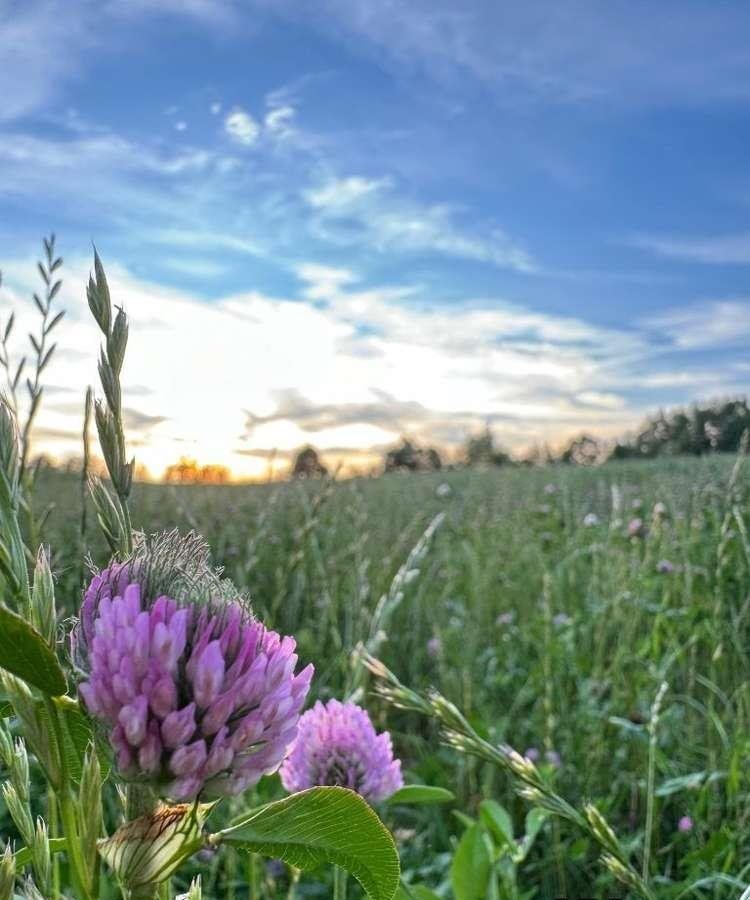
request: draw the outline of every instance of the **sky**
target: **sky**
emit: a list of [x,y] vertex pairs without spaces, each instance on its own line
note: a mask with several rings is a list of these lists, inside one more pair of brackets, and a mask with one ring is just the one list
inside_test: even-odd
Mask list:
[[35,434],[35,449],[61,457],[79,455],[83,393],[95,381],[98,338],[84,299],[95,243],[108,273],[114,303],[125,308],[132,324],[123,380],[129,446],[155,477],[181,456],[227,465],[237,477],[261,477],[309,441],[330,461],[367,468],[402,434],[456,454],[468,436],[489,425],[498,443],[518,453],[541,440],[557,445],[584,431],[608,437],[625,434],[656,408],[745,393],[750,385],[750,163],[750,7],[745,3],[685,0],[525,0],[409,0],[0,0],[0,319],[17,310],[11,357],[29,352],[25,332],[36,327],[33,301],[42,236],[54,231],[65,262],[56,307],[66,308]]

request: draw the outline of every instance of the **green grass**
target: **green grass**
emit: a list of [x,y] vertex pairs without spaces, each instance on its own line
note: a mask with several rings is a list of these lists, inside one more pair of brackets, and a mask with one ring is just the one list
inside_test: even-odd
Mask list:
[[[352,683],[351,650],[370,633],[374,608],[431,520],[442,511],[446,517],[389,622],[378,654],[402,682],[418,690],[433,686],[458,705],[480,734],[495,742],[559,753],[563,765],[545,770],[557,791],[576,807],[595,801],[641,870],[649,795],[653,822],[649,870],[659,897],[691,896],[736,898],[742,891],[716,877],[721,874],[750,883],[748,775],[750,698],[747,653],[750,630],[750,547],[746,538],[748,473],[740,471],[732,484],[733,457],[613,464],[596,469],[461,471],[430,475],[391,475],[380,479],[239,487],[136,487],[133,505],[134,526],[150,532],[173,527],[200,530],[214,548],[215,562],[252,597],[255,610],[270,626],[297,636],[301,661],[316,664],[315,697],[341,696]],[[449,864],[463,826],[451,809],[474,814],[481,799],[491,797],[506,805],[519,829],[529,805],[516,797],[502,772],[442,746],[434,723],[394,709],[368,693],[365,702],[380,727],[390,728],[409,779],[448,787],[457,795],[455,805],[388,812],[387,822],[399,830],[406,877],[450,898]],[[547,822],[518,875],[519,889],[539,898],[627,895],[597,861],[596,849],[568,824]],[[72,615],[80,598],[80,486],[74,477],[41,474],[36,509],[55,503],[44,529],[58,579],[58,600]],[[247,896],[247,860],[239,858],[213,874],[215,896]],[[654,737],[650,780],[648,722],[661,682],[668,683]],[[99,565],[107,559],[91,516],[86,544]],[[628,539],[626,525],[637,514],[649,528],[645,538]],[[302,880],[298,896],[329,896],[309,882]],[[692,832],[679,833],[676,823],[687,814],[695,821]],[[660,522],[651,516],[655,502],[665,503],[669,515]],[[601,524],[585,528],[583,518],[595,511]],[[658,561],[670,560],[675,571],[660,575]],[[439,637],[440,654],[431,656],[427,642]],[[676,780],[697,772],[691,788]],[[449,497],[438,496],[440,484],[450,485]]]

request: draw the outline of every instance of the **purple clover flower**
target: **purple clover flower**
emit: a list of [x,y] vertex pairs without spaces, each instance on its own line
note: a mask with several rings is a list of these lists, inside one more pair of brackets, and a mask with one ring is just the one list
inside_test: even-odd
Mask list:
[[190,579],[181,583],[171,575],[176,591],[184,595],[180,601],[149,589],[156,581],[148,559],[110,566],[92,580],[85,595],[72,648],[87,676],[78,688],[87,710],[109,730],[118,770],[124,777],[152,782],[173,800],[189,800],[203,793],[209,796],[235,795],[254,785],[262,776],[276,771],[292,743],[314,669],[310,665],[295,677],[295,641],[265,628],[236,597],[229,599],[227,585],[210,572],[202,585],[216,592],[216,599],[205,599],[195,581],[195,596],[190,598]]
[[645,537],[646,531],[644,523],[642,519],[637,517],[630,520],[627,527],[627,536],[630,538],[641,538]]
[[377,734],[367,712],[351,702],[342,703],[332,698],[326,705],[319,701],[301,717],[296,741],[280,772],[282,783],[287,791],[294,792],[317,786],[340,786],[354,790],[370,803],[377,803],[386,799],[403,786],[400,761],[393,757],[391,739],[388,732]]
[[683,815],[678,822],[678,831],[682,833],[686,833],[691,831],[694,827],[694,823],[691,817],[687,815]]
[[427,641],[426,648],[428,656],[432,659],[438,659],[442,653],[442,641],[438,636],[434,636]]

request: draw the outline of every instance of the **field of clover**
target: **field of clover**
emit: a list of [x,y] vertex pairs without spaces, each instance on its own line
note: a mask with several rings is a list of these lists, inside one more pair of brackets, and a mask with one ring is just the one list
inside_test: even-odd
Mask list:
[[[525,898],[737,898],[750,882],[750,818],[747,654],[750,610],[750,545],[744,448],[738,457],[440,473],[243,486],[171,486],[133,483],[134,465],[125,440],[121,378],[128,342],[128,317],[110,294],[99,256],[82,297],[102,334],[97,389],[81,398],[83,465],[80,472],[61,473],[30,459],[32,427],[54,369],[55,335],[65,322],[56,305],[62,266],[51,238],[40,263],[39,326],[25,360],[12,315],[0,324],[0,361],[7,377],[0,418],[0,898],[317,898],[391,900],[521,900]],[[108,477],[90,474],[89,430],[95,430]]]

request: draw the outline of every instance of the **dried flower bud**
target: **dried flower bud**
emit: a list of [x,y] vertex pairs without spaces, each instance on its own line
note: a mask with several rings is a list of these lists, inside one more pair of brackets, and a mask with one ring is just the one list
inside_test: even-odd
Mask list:
[[121,827],[112,837],[99,842],[99,853],[126,886],[132,890],[142,886],[161,882],[170,876],[184,860],[199,850],[203,843],[202,826],[214,804],[193,803],[173,806],[161,805],[152,813],[134,820]]

